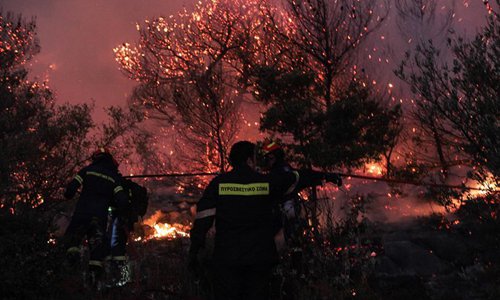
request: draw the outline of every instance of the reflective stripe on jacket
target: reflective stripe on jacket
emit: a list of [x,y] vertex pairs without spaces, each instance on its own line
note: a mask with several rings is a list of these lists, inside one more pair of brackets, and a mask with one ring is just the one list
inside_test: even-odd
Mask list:
[[204,245],[206,234],[214,222],[216,231],[214,254],[214,261],[221,264],[232,265],[272,264],[277,262],[278,257],[274,241],[274,210],[276,203],[294,182],[296,178],[283,178],[279,180],[273,180],[268,176],[260,174],[252,170],[247,166],[242,166],[224,174],[219,175],[211,181],[197,205],[197,215],[191,233],[192,249],[196,250]]
[[128,204],[128,198],[121,184],[122,178],[116,169],[111,165],[103,163],[92,164],[80,170],[71,182],[67,186],[65,193],[65,198],[72,198],[76,193],[79,187],[83,186],[75,210],[75,214],[91,215],[98,217],[106,218],[110,202],[114,201],[120,207],[125,208]]

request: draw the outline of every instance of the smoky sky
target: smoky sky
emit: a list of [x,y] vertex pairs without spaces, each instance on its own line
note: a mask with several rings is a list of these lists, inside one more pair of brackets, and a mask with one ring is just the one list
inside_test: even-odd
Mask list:
[[[98,120],[103,119],[104,115],[102,108],[111,105],[125,105],[135,83],[120,72],[114,59],[113,48],[124,42],[134,43],[139,39],[135,24],[151,18],[173,14],[183,7],[191,8],[195,0],[0,0],[0,8],[5,12],[20,14],[26,19],[36,18],[41,51],[31,63],[32,74],[41,79],[48,79],[51,87],[55,90],[58,102],[81,103],[94,101],[96,105],[95,115]],[[450,1],[454,1],[456,12],[455,22],[459,31],[469,35],[475,34],[487,15],[485,8],[481,0],[439,0],[441,6],[449,5]],[[392,37],[398,36],[394,25],[389,22],[377,33],[385,38],[381,42],[381,48],[389,48],[396,53],[405,52],[404,43],[396,42],[391,46]]]
[[135,83],[124,76],[119,70],[114,58],[113,48],[124,42],[133,43],[139,39],[135,24],[154,17],[173,14],[184,6],[191,7],[193,0],[0,0],[0,6],[4,12],[11,12],[15,14],[20,14],[27,19],[36,18],[38,36],[42,51],[35,57],[31,63],[32,74],[41,79],[49,79],[49,85],[56,91],[57,102],[81,103],[94,101],[96,106],[95,116],[99,119],[103,119],[104,115],[103,108],[112,105],[124,105]]

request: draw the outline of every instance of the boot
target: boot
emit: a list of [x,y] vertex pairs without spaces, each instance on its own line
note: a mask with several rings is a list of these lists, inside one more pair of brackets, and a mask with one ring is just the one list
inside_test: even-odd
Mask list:
[[118,280],[117,281],[116,286],[120,287],[125,285],[130,282],[131,282],[131,275],[129,263],[128,261],[119,261],[118,260],[117,265],[119,272]]
[[66,263],[69,268],[74,269],[80,269],[81,255],[80,248],[78,247],[70,247],[66,252]]
[[109,287],[120,287],[125,285],[130,282],[131,282],[130,269],[130,265],[129,267],[128,261],[111,261],[110,267],[109,278],[108,283]]
[[90,265],[89,268],[88,282],[91,289],[97,291],[101,291],[103,288],[103,282],[102,282],[104,274],[104,271],[102,267],[93,265]]

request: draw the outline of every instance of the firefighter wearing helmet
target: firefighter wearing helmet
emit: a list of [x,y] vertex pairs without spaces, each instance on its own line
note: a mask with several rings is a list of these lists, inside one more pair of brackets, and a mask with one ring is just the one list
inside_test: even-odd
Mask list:
[[281,199],[278,199],[278,206],[276,209],[276,232],[282,229],[286,243],[291,252],[292,266],[299,276],[303,271],[301,265],[303,248],[305,243],[302,239],[305,225],[300,215],[301,211],[301,200],[299,196],[299,192],[306,188],[321,185],[324,181],[331,182],[339,186],[342,185],[341,175],[334,173],[319,172],[312,170],[297,170],[291,167],[287,162],[285,158],[285,152],[283,148],[277,141],[264,140],[261,151],[263,156],[263,168],[271,178],[276,178],[293,177],[294,181]]
[[291,202],[295,199],[293,196],[297,195],[297,193],[306,188],[321,185],[323,181],[331,182],[339,186],[342,186],[342,181],[341,176],[337,173],[320,172],[312,170],[296,170],[292,168],[285,158],[285,152],[282,146],[277,141],[269,140],[265,140],[262,145],[263,165],[264,170],[268,172],[273,177],[279,177],[288,174],[293,174],[295,181],[294,183],[287,192],[286,196],[281,201],[285,215],[291,218],[295,215]]
[[274,199],[280,198],[293,183],[293,179],[280,178],[276,180],[270,180],[268,176],[256,172],[256,145],[245,140],[234,144],[230,150],[229,159],[233,169],[226,173],[217,176],[209,183],[197,205],[197,211],[190,237],[191,243],[189,254],[189,263],[191,270],[197,273],[198,267],[197,252],[204,246],[206,234],[215,222],[216,230],[213,257],[215,279],[214,283],[215,299],[269,299],[269,284],[273,266],[278,262],[278,255],[274,240]]
[[68,247],[67,252],[70,262],[75,262],[79,260],[79,247],[85,237],[88,240],[90,253],[89,268],[92,284],[97,284],[103,274],[103,261],[109,248],[106,236],[106,230],[108,214],[108,208],[112,200],[118,205],[119,209],[125,210],[128,209],[128,198],[121,184],[122,178],[118,171],[118,164],[108,150],[104,148],[99,148],[92,156],[92,163],[80,170],[67,186],[64,194],[65,198],[70,199],[74,197],[80,187],[82,187],[71,221],[65,233],[65,239]]

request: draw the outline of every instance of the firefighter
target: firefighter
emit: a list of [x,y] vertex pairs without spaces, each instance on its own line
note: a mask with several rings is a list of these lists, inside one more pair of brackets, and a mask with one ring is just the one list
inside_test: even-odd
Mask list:
[[284,177],[279,180],[271,181],[268,176],[256,172],[256,145],[246,140],[233,144],[228,158],[233,169],[227,173],[219,175],[210,182],[198,203],[196,216],[191,233],[191,244],[189,252],[189,265],[192,270],[196,270],[198,265],[198,253],[205,243],[205,237],[215,220],[215,243],[213,257],[215,279],[214,283],[215,299],[268,299],[270,290],[269,284],[273,267],[278,261],[278,255],[274,241],[273,218],[273,199],[280,197],[293,182],[292,176]]
[[307,244],[304,238],[304,232],[310,229],[307,221],[301,217],[301,199],[299,196],[299,192],[306,188],[313,187],[320,185],[325,181],[341,186],[342,182],[341,176],[336,173],[319,172],[312,170],[297,170],[293,168],[286,162],[284,150],[278,142],[270,140],[265,140],[262,146],[261,153],[263,156],[263,169],[268,172],[270,178],[279,178],[289,176],[294,176],[294,182],[279,201],[276,210],[276,222],[277,232],[282,229],[285,241],[290,251],[291,261],[293,270],[299,276],[303,275],[302,264],[302,259],[303,249]]
[[106,231],[108,212],[108,208],[111,201],[115,201],[120,209],[126,210],[128,205],[128,198],[121,184],[122,179],[118,172],[118,164],[108,150],[100,147],[92,156],[92,163],[80,170],[67,186],[64,194],[65,198],[70,199],[74,197],[81,185],[82,187],[80,195],[78,200],[70,223],[65,233],[65,239],[68,246],[67,252],[70,260],[74,262],[80,259],[80,252],[79,247],[83,240],[87,238],[89,245],[90,256],[89,261],[89,271],[92,284],[97,284],[104,272],[103,267],[103,261],[109,248],[106,236]]

